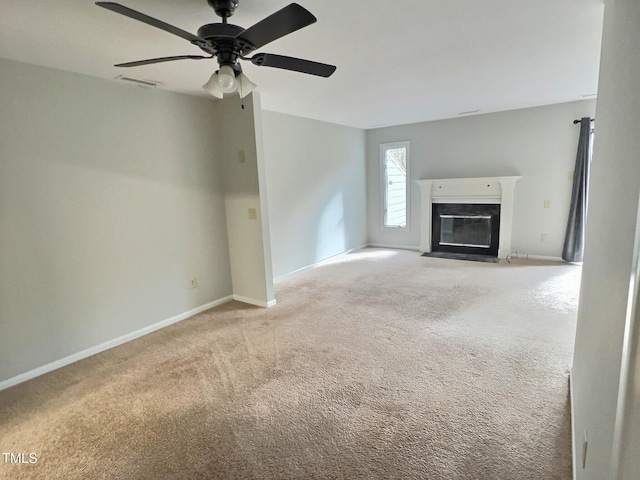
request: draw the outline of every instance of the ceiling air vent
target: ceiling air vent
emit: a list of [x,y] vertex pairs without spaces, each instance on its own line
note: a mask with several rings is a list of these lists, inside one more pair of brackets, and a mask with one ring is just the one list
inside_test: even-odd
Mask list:
[[117,80],[119,80],[145,87],[155,87],[163,84],[157,81],[151,80],[136,79],[136,78],[121,75],[114,78]]

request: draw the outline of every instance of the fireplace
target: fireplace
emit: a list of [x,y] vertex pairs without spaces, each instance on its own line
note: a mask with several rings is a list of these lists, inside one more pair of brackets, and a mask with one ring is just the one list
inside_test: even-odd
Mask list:
[[434,203],[432,207],[432,252],[439,252],[493,256],[498,257],[500,214],[500,204],[476,204]]
[[420,251],[425,252],[439,251],[444,252],[465,253],[462,249],[472,249],[465,252],[504,258],[511,252],[511,239],[516,183],[521,176],[503,176],[501,177],[486,177],[416,180],[421,190],[421,218]]

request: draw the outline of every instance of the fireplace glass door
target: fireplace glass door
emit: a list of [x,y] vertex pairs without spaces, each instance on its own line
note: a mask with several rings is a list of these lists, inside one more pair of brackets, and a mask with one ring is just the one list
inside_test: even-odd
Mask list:
[[490,248],[491,244],[491,216],[457,215],[440,215],[441,228],[440,233],[440,245],[485,248]]
[[500,213],[500,204],[458,204],[450,203],[442,204],[434,203],[432,214],[432,251],[439,251],[451,253],[486,255],[496,257],[498,253]]

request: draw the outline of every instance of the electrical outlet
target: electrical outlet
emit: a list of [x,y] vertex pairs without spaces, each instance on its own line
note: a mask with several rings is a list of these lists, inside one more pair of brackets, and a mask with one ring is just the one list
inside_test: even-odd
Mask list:
[[544,206],[544,208],[550,208],[550,202],[549,200],[545,200],[543,204]]
[[189,281],[189,285],[191,289],[193,289],[197,288],[197,282],[196,278],[191,278]]
[[541,234],[540,237],[540,242],[546,242],[547,240],[547,234]]
[[242,164],[245,163],[245,154],[244,150],[239,150],[238,155],[238,162]]
[[256,220],[257,218],[257,212],[255,208],[249,208],[248,211],[248,218],[251,220]]
[[588,439],[587,432],[585,429],[584,435],[582,453],[582,468],[584,469],[586,468],[586,464],[588,447]]

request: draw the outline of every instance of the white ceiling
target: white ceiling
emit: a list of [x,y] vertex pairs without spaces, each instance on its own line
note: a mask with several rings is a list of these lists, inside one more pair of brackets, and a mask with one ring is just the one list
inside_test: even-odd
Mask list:
[[[245,74],[258,85],[264,109],[362,128],[378,127],[457,117],[459,113],[478,110],[482,113],[578,100],[596,92],[604,5],[602,0],[297,0],[317,17],[319,22],[263,47],[259,51],[300,57],[337,65],[337,72],[328,79],[243,63]],[[162,82],[162,89],[204,96],[201,86],[218,66],[213,60],[181,61],[127,69],[112,67],[114,63],[164,56],[202,53],[198,48],[178,37],[98,7],[90,0],[0,0],[0,57],[111,79],[121,74]],[[202,24],[220,21],[205,0],[117,0],[124,5],[194,33]],[[242,0],[230,22],[246,28],[288,4],[291,0]]]

